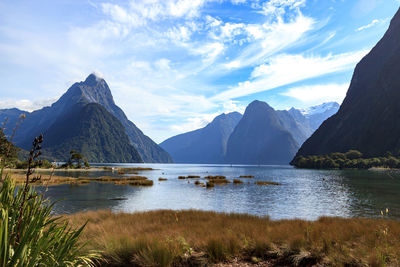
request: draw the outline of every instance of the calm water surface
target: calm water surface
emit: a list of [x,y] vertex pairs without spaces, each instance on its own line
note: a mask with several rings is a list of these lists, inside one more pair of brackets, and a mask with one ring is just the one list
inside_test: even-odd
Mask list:
[[[188,209],[209,210],[223,212],[248,213],[262,216],[269,215],[272,219],[299,218],[314,220],[321,216],[364,217],[380,217],[380,211],[389,208],[389,216],[400,220],[400,172],[395,171],[339,170],[303,170],[295,169],[290,166],[241,166],[219,165],[163,164],[108,164],[108,166],[128,167],[139,166],[151,167],[157,170],[140,172],[154,182],[153,187],[137,187],[98,183],[81,186],[71,185],[62,185],[49,187],[46,195],[53,200],[60,200],[55,207],[56,213],[70,213],[87,210],[104,209],[129,212],[160,209]],[[242,175],[255,175],[254,179],[241,179],[245,182],[239,185],[229,184],[208,189],[193,185],[196,179],[178,180],[179,175],[198,175],[202,177],[209,175],[225,175],[229,181]],[[281,186],[263,186],[255,185],[253,181],[272,181],[281,183]],[[109,171],[91,172],[88,176],[114,175]],[[57,175],[74,175],[83,177],[89,173],[58,172]],[[168,181],[158,182],[159,177],[167,177]],[[121,200],[112,200],[117,198]]]

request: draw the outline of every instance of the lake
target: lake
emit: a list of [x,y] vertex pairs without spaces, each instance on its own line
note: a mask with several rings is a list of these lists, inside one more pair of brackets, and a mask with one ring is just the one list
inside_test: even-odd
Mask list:
[[[103,209],[130,212],[163,209],[179,210],[184,209],[209,210],[221,212],[247,213],[262,216],[268,216],[272,219],[284,219],[299,218],[313,220],[321,216],[362,217],[379,217],[381,210],[389,209],[389,217],[400,219],[400,171],[344,170],[312,170],[296,169],[290,166],[261,166],[178,164],[101,164],[106,166],[123,167],[150,167],[156,169],[151,171],[143,171],[138,175],[143,175],[154,181],[154,185],[150,187],[141,187],[125,186],[93,182],[87,185],[61,185],[49,187],[45,195],[52,200],[60,200],[55,206],[55,212],[59,214],[90,210]],[[181,180],[177,178],[182,175],[198,175],[202,177],[210,175],[225,175],[229,181],[242,175],[255,175],[254,179],[241,179],[245,183],[237,185],[231,184],[223,185],[208,189],[193,184],[196,179]],[[254,184],[255,181],[270,181],[282,183],[280,185],[262,186]],[[88,176],[85,172],[59,172],[55,175]],[[90,172],[90,176],[116,175],[109,171]],[[159,177],[167,178],[167,181],[158,181]]]

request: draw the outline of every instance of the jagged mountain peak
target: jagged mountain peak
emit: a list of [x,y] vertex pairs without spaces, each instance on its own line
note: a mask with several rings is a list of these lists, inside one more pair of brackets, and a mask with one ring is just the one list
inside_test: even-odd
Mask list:
[[85,79],[84,83],[90,85],[94,85],[98,83],[105,82],[104,78],[100,75],[94,72],[92,73]]
[[237,112],[231,112],[229,113],[223,113],[215,117],[210,124],[217,122],[226,120],[227,118],[240,119],[242,115],[241,113]]
[[340,105],[336,102],[326,102],[319,105],[312,106],[308,108],[301,109],[299,110],[302,114],[306,116],[311,115],[317,114],[318,113],[322,113],[332,109],[336,109],[335,110],[339,109]]

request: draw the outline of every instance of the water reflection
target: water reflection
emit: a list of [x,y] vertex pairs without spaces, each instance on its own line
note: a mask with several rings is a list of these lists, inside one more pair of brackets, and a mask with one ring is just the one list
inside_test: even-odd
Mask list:
[[[93,183],[83,186],[77,186],[65,185],[50,187],[46,195],[52,199],[65,199],[56,204],[56,213],[69,213],[83,210],[102,209],[106,208],[114,210],[131,212],[136,211],[160,209],[190,209],[211,210],[223,212],[231,212],[248,213],[262,216],[269,215],[272,219],[293,218],[315,219],[321,216],[364,217],[375,217],[379,216],[380,211],[388,207],[392,218],[400,218],[400,176],[399,172],[350,171],[298,170],[288,166],[239,166],[217,165],[161,164],[145,164],[157,170],[140,173],[155,181],[153,187],[134,187],[109,184]],[[186,180],[177,180],[179,175],[198,175],[202,177],[209,175],[224,175],[229,179],[237,178],[241,175],[255,175],[255,179],[242,179],[245,183],[238,185],[230,184],[209,189],[198,187],[193,184],[196,179]],[[258,186],[253,183],[258,180],[280,182],[281,186]],[[91,172],[89,176],[117,175],[109,171]],[[55,175],[66,175],[87,176],[87,173],[70,172],[64,173],[59,172]],[[159,182],[159,177],[166,177],[169,181]],[[136,165],[123,164],[117,166],[131,167]]]

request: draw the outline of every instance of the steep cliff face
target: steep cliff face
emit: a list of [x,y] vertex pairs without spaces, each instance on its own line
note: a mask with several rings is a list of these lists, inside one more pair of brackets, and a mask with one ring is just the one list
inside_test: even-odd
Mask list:
[[96,103],[100,105],[116,119],[122,124],[132,146],[139,152],[141,160],[145,162],[160,162],[165,163],[172,162],[172,159],[167,152],[160,147],[148,137],[126,117],[124,113],[115,103],[110,89],[105,80],[91,73],[83,82],[74,83],[63,96],[49,107],[45,107],[39,110],[34,111],[30,113],[26,113],[26,118],[21,126],[18,130],[17,134],[14,139],[16,145],[26,149],[30,149],[32,139],[41,133],[48,132],[49,128],[60,119],[73,112],[76,106],[83,106],[90,103]]
[[383,155],[388,151],[397,154],[400,150],[400,106],[400,9],[391,21],[389,28],[383,37],[371,51],[356,66],[348,92],[338,112],[322,124],[319,128],[302,146],[296,156],[307,155],[326,154],[332,152],[344,152],[350,149],[357,149],[367,156],[376,156]]
[[282,124],[276,111],[265,102],[257,101],[253,101],[247,108],[242,118],[229,138],[227,146],[227,152],[225,162],[235,164],[287,164],[296,152],[299,146],[293,137]]
[[66,113],[62,116],[44,132],[45,140],[43,147],[43,151],[48,157],[64,161],[68,160],[70,151],[75,150],[80,152],[91,162],[113,162],[120,163],[143,162],[137,150],[131,144],[123,126],[118,120],[102,106],[96,103],[90,103],[88,104],[76,104],[71,112]]
[[75,83],[60,100],[56,104],[61,107],[67,106],[71,103],[83,102],[92,103],[97,103],[101,105],[121,122],[125,129],[131,143],[138,151],[144,161],[150,163],[169,163],[173,161],[169,154],[165,151],[141,131],[135,124],[128,119],[123,111],[115,103],[109,87],[105,80],[91,73],[84,82]]
[[230,135],[242,116],[240,113],[236,112],[226,114],[222,114],[218,116],[210,123],[206,127],[172,137],[161,143],[160,146],[166,150],[173,158],[174,162],[179,163],[223,163],[228,139]]

